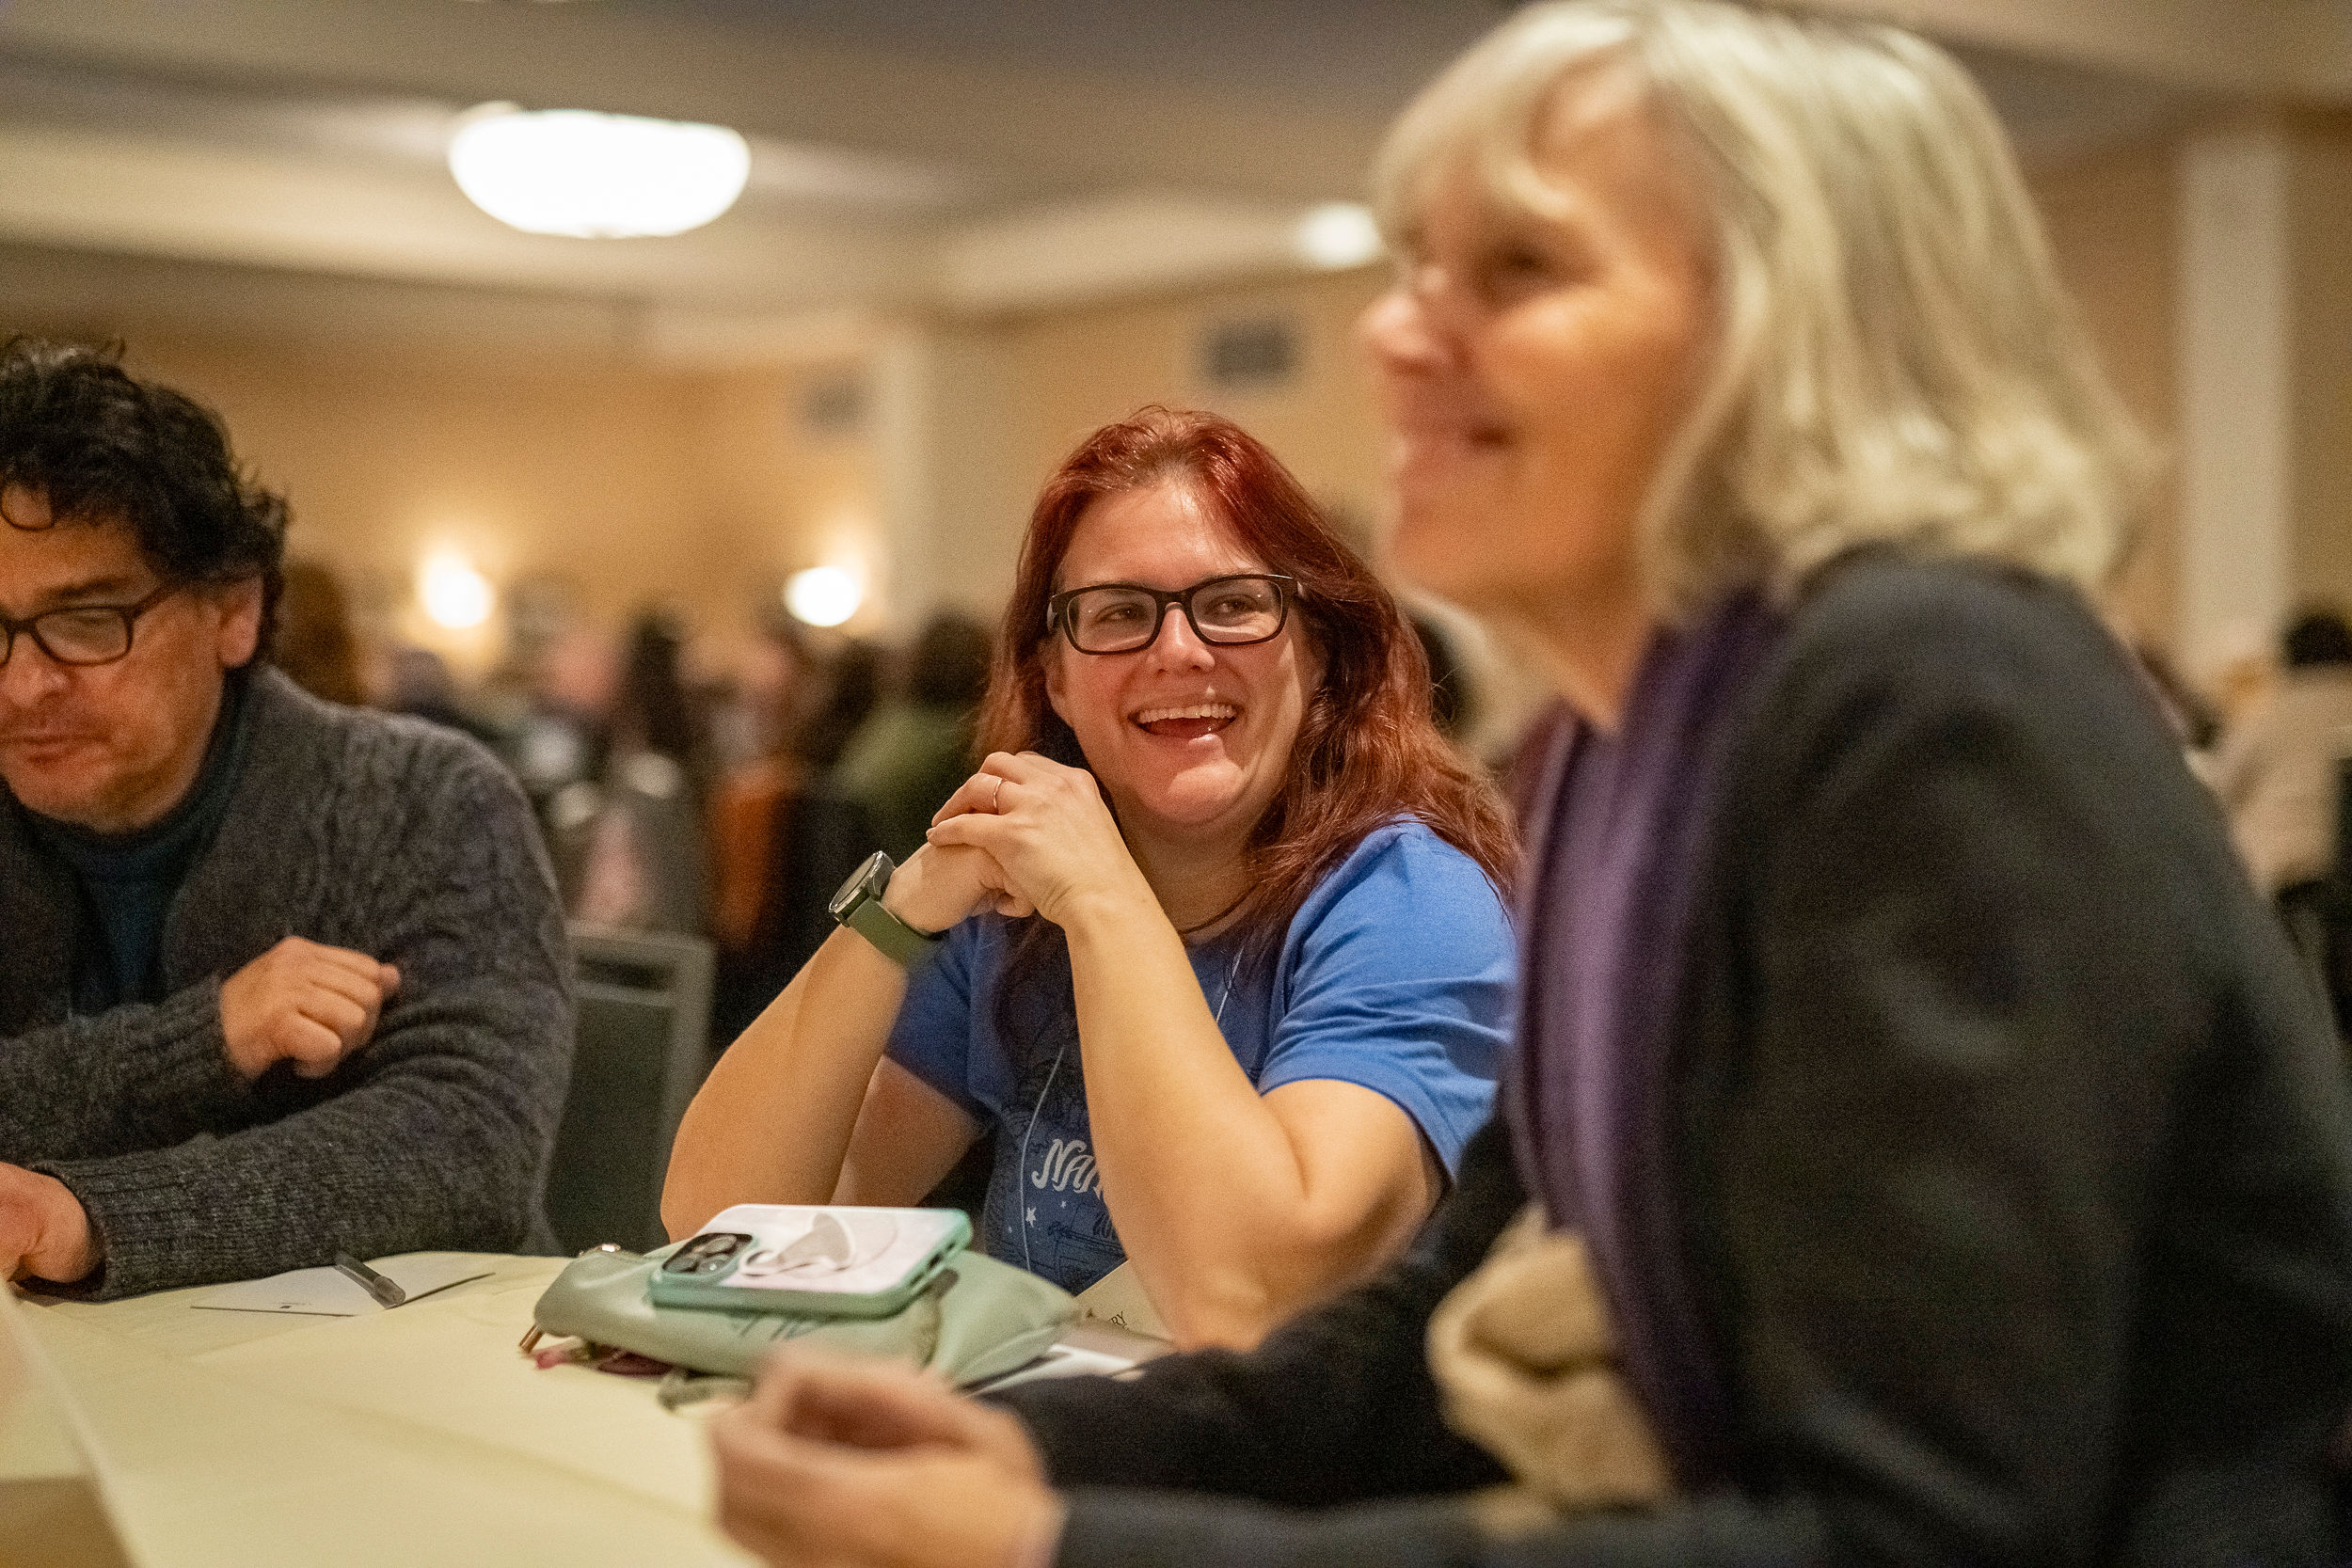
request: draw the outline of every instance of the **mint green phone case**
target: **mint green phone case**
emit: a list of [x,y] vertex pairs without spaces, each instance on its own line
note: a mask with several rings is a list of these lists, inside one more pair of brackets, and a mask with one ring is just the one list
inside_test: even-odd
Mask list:
[[[656,1267],[647,1285],[649,1297],[656,1305],[815,1317],[874,1319],[893,1317],[917,1297],[970,1243],[970,1222],[960,1210],[917,1211],[942,1224],[940,1237],[894,1283],[877,1290],[859,1291],[785,1289],[735,1282],[739,1268],[756,1247],[741,1246],[720,1272],[689,1275]],[[699,1237],[679,1243],[679,1252],[692,1246]]]

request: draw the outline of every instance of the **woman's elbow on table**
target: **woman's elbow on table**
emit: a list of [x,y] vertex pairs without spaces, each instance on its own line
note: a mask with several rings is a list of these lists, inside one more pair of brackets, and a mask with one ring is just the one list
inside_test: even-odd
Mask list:
[[1253,1349],[1289,1314],[1262,1281],[1237,1270],[1221,1275],[1212,1271],[1200,1271],[1167,1293],[1167,1299],[1154,1301],[1172,1344],[1180,1353],[1216,1348],[1244,1353]]
[[1248,1352],[1293,1316],[1375,1272],[1396,1249],[1385,1232],[1366,1226],[1354,1234],[1315,1236],[1303,1227],[1292,1237],[1251,1244],[1246,1255],[1216,1262],[1179,1266],[1174,1279],[1154,1295],[1153,1302],[1177,1349],[1184,1351],[1216,1348]]
[[689,1213],[702,1212],[697,1202],[681,1193],[674,1169],[671,1180],[665,1181],[660,1203],[660,1218],[666,1234],[673,1241],[681,1240],[693,1231],[699,1221],[688,1217]]
[[664,1229],[673,1241],[695,1234],[711,1216],[735,1202],[746,1201],[746,1184],[741,1173],[730,1171],[726,1139],[719,1130],[693,1126],[699,1102],[690,1108],[675,1141],[660,1196],[660,1211]]
[[1146,1280],[1171,1338],[1181,1349],[1250,1349],[1289,1318],[1375,1273],[1408,1243],[1445,1189],[1444,1169],[1415,1132],[1413,1149],[1401,1168],[1374,1182],[1308,1190],[1293,1211],[1253,1227],[1238,1221],[1224,1226],[1222,1256],[1182,1259]]

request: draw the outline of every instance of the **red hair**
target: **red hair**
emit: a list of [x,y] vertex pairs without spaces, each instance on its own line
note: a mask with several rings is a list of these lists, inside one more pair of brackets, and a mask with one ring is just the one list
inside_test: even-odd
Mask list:
[[1507,889],[1517,865],[1517,840],[1494,785],[1464,764],[1435,726],[1427,657],[1391,596],[1271,451],[1234,423],[1215,414],[1152,406],[1093,433],[1049,479],[1032,514],[997,647],[979,732],[984,751],[1035,751],[1075,767],[1085,765],[1075,736],[1048,705],[1044,666],[1047,604],[1058,566],[1089,506],[1104,498],[1173,482],[1216,515],[1270,570],[1295,579],[1293,626],[1303,622],[1325,666],[1322,682],[1310,697],[1282,786],[1249,837],[1249,891],[1235,912],[1251,963],[1270,958],[1305,897],[1370,831],[1397,817],[1414,817],[1478,863],[1499,889]]

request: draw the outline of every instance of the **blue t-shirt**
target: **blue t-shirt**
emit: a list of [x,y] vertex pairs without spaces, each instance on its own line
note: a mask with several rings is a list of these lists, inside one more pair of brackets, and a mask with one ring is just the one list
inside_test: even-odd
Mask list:
[[[1415,819],[1375,829],[1313,890],[1290,924],[1275,964],[1244,973],[1236,937],[1191,947],[1192,967],[1225,1039],[1261,1094],[1297,1081],[1337,1079],[1386,1096],[1410,1116],[1451,1175],[1467,1140],[1487,1117],[1511,1022],[1517,955],[1503,903],[1478,865]],[[1096,1173],[1065,950],[1007,1008],[1016,1050],[1000,1030],[999,985],[1019,928],[1015,922],[987,914],[959,924],[936,958],[912,981],[889,1039],[888,1055],[996,1133],[994,1163],[978,1232],[983,1250],[1076,1291],[1124,1260]]]

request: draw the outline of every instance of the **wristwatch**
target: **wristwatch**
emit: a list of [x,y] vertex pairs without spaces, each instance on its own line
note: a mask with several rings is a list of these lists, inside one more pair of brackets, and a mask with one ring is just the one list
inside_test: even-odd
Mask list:
[[896,866],[886,852],[875,851],[851,874],[829,902],[828,911],[835,922],[855,931],[900,967],[911,972],[922,966],[944,943],[945,935],[922,932],[906,924],[885,907],[882,899]]

